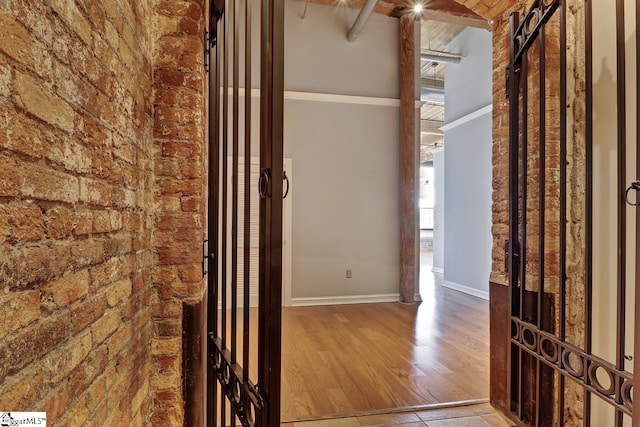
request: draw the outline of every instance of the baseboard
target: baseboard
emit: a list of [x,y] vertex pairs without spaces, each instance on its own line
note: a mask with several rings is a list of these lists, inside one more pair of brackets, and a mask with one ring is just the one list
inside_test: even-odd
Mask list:
[[473,288],[445,280],[442,284],[442,286],[451,289],[480,298],[485,300],[489,300],[489,292],[483,291]]
[[444,275],[444,269],[442,268],[437,267],[433,267],[431,271],[434,273],[440,274]]
[[291,302],[293,307],[310,306],[333,305],[358,304],[372,303],[399,302],[399,294],[377,294],[375,295],[338,296],[322,297],[292,298]]

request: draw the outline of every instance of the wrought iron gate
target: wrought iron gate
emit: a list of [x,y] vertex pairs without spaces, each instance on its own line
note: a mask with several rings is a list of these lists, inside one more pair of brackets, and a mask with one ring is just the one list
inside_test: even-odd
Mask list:
[[[213,0],[210,4],[209,29],[205,36],[205,63],[209,70],[208,237],[203,249],[203,268],[208,276],[207,405],[207,426],[280,426],[282,249],[283,163],[283,119],[284,15],[283,0]],[[260,97],[259,135],[260,172],[259,195],[251,192],[251,154],[256,151],[252,143],[252,125],[258,122],[252,118],[252,99]],[[250,270],[251,235],[259,232],[258,305],[252,308],[251,286],[256,274]],[[260,197],[259,230],[252,229],[251,197]],[[260,76],[259,89],[254,88],[252,74],[254,62],[259,62]],[[253,49],[252,38],[256,28],[260,29],[260,49]],[[242,150],[244,183],[239,182],[241,149]],[[259,16],[252,10],[259,5]],[[239,197],[244,197],[240,210]]]
[[[523,13],[513,13],[510,18],[510,63],[507,70],[507,92],[510,118],[509,171],[509,240],[506,244],[507,268],[509,272],[511,329],[508,375],[510,408],[513,418],[528,426],[640,426],[640,403],[633,402],[634,369],[640,369],[640,304],[640,275],[636,270],[640,253],[640,210],[634,206],[640,183],[634,182],[640,175],[638,88],[640,2],[613,0],[599,3],[593,0],[537,0]],[[601,8],[603,3],[610,11],[609,25]],[[607,51],[605,44],[608,31],[612,41]]]

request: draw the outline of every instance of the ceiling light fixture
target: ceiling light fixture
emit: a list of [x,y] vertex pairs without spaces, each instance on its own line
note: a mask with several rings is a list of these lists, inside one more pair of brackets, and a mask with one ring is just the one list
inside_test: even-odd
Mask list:
[[417,14],[421,13],[423,9],[423,5],[420,3],[418,3],[414,5],[413,9],[416,14]]

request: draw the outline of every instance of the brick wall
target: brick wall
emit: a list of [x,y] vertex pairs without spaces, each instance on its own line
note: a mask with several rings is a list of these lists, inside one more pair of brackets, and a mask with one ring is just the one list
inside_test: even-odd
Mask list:
[[149,394],[152,271],[151,228],[153,224],[153,158],[151,1],[99,0],[4,0],[0,2],[0,186],[0,409],[17,411],[32,410],[47,411],[49,425],[144,425],[148,416]]
[[154,219],[156,231],[152,242],[157,254],[153,277],[152,308],[153,325],[151,378],[153,406],[152,421],[154,425],[180,425],[185,418],[183,398],[183,333],[200,332],[186,330],[182,323],[184,311],[202,303],[204,288],[201,266],[202,258],[201,246],[204,234],[204,187],[203,160],[206,155],[204,144],[206,126],[203,53],[204,9],[206,3],[202,0],[179,1],[175,0],[159,0],[156,7],[157,23],[154,76],[155,103],[154,107],[155,203],[157,209]]

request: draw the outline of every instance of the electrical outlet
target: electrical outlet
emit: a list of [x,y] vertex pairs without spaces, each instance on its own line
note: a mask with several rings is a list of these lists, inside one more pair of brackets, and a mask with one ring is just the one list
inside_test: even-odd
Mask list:
[[348,279],[352,278],[352,270],[348,269],[347,271],[346,269],[346,278],[350,278]]

